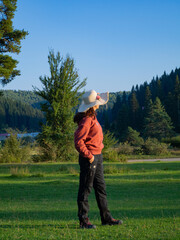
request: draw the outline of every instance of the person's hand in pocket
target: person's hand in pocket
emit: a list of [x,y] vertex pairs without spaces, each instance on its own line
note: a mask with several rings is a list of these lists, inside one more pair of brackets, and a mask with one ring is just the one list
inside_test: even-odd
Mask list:
[[94,155],[89,161],[91,163],[93,163],[94,159]]

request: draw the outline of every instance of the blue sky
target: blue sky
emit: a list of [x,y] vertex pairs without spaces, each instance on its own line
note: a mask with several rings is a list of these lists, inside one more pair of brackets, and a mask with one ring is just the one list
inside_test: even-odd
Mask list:
[[77,0],[39,0],[23,1],[17,0],[18,8],[13,22],[15,28],[28,30],[29,34],[22,42],[21,54],[13,56],[19,61],[18,67],[21,71],[21,76],[17,78],[2,89],[25,90],[32,90],[32,85],[41,88],[39,76],[49,75],[49,69],[47,58],[50,49],[54,49],[55,52],[59,51],[64,57],[68,54],[73,57],[81,79],[87,77],[87,84],[84,90],[94,89],[98,92],[110,91],[109,92],[126,91],[131,90],[132,86],[138,84],[143,84],[145,81],[150,82],[154,76],[161,76],[165,70],[168,73],[176,68],[180,68],[180,16],[179,12],[180,8],[180,0]]

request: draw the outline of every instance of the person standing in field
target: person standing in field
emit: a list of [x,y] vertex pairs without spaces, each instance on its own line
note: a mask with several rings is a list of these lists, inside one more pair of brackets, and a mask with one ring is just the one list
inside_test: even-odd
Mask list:
[[97,227],[89,221],[88,215],[89,207],[88,201],[88,197],[93,187],[95,191],[96,200],[100,211],[101,221],[102,225],[121,225],[123,221],[112,218],[111,214],[108,208],[107,202],[106,187],[104,179],[102,150],[104,146],[103,143],[103,134],[102,129],[96,117],[96,111],[99,107],[99,105],[103,105],[107,103],[109,99],[109,93],[105,93],[99,94],[94,89],[85,93],[82,98],[82,102],[79,108],[77,113],[74,118],[74,122],[78,124],[78,128],[75,132],[74,137],[75,147],[79,154],[80,175],[78,196],[77,200],[78,208],[78,215],[80,223],[80,227],[89,229]]

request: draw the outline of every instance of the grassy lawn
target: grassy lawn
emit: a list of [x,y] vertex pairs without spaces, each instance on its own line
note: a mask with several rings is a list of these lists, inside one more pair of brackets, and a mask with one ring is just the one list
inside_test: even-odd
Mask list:
[[[66,239],[90,239],[94,240],[105,239],[148,239],[152,240],[169,239],[180,239],[180,163],[176,162],[151,162],[149,163],[132,163],[122,164],[112,163],[105,163],[105,172],[110,173],[118,169],[117,173],[111,174],[105,174],[107,189],[109,207],[114,218],[121,219],[125,222],[122,226],[101,226],[99,214],[93,191],[89,197],[90,207],[90,219],[97,227],[96,229],[88,230],[79,229],[79,223],[77,219],[77,210],[76,199],[78,188],[78,164],[28,164],[20,165],[0,164],[0,240],[31,239],[35,240]],[[25,169],[23,177],[17,172]],[[17,174],[14,174],[14,169]]]

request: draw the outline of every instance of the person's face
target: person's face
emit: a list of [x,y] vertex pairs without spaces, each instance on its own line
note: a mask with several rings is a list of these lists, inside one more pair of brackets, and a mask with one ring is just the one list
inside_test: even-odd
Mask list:
[[99,109],[99,105],[94,105],[96,106],[93,106],[94,111],[97,111],[95,110]]

